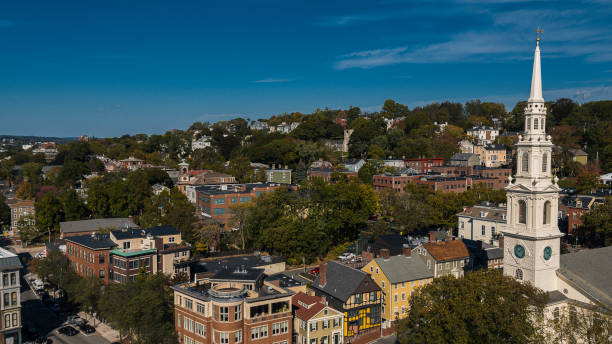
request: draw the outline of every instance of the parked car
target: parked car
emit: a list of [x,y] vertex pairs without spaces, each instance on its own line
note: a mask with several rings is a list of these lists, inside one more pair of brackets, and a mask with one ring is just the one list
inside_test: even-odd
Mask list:
[[59,329],[58,330],[59,333],[68,336],[73,336],[79,333],[78,332],[78,331],[71,326],[65,326]]
[[81,324],[83,325],[79,325],[79,327],[80,331],[86,334],[94,333],[95,332],[95,328],[93,326],[86,324]]
[[354,259],[355,257],[356,256],[352,253],[342,253],[338,258],[343,261],[350,260]]
[[68,316],[67,321],[71,324],[79,326],[85,325],[86,323],[86,321],[82,318],[77,315],[70,315],[72,316]]
[[316,267],[312,269],[311,268],[310,273],[314,275],[318,275],[320,272],[320,268],[318,267]]
[[52,344],[53,342],[53,341],[45,336],[39,336],[35,341],[36,344]]

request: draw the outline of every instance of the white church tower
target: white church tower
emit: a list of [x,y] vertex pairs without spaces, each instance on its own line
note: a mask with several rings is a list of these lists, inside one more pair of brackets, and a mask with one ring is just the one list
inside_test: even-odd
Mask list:
[[558,228],[557,221],[558,201],[560,188],[556,184],[558,179],[551,174],[551,156],[552,146],[551,137],[546,134],[546,108],[542,93],[542,88],[539,41],[538,37],[535,51],[530,95],[525,111],[525,129],[516,145],[517,153],[517,171],[507,187],[507,222],[502,231],[504,235],[504,274],[513,276],[518,279],[530,282],[537,287],[546,291],[556,290],[557,284],[556,271],[559,267],[560,239],[563,235]]

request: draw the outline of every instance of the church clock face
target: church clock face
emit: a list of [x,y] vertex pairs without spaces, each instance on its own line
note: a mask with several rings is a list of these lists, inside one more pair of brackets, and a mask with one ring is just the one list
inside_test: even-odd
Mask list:
[[543,252],[543,256],[545,260],[549,260],[551,258],[552,254],[552,248],[550,246],[546,246],[548,247],[545,247]]
[[523,258],[525,255],[525,249],[522,245],[518,244],[514,246],[514,253],[517,258]]

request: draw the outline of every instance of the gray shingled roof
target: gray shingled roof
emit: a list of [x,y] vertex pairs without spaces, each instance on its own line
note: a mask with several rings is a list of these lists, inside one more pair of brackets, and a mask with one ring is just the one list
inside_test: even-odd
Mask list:
[[130,239],[135,238],[144,237],[148,234],[154,237],[160,236],[171,235],[176,235],[181,234],[179,230],[172,226],[158,226],[154,227],[141,229],[129,229],[123,230],[121,229],[112,231],[112,234],[119,240]]
[[430,270],[426,266],[423,260],[417,257],[415,258],[409,256],[399,255],[397,256],[393,256],[388,259],[376,258],[375,261],[392,284],[429,278],[433,278],[434,277]]
[[560,256],[560,267],[556,272],[584,294],[595,301],[600,303],[610,309],[612,309],[612,263],[612,246],[589,250],[583,250],[575,253],[565,254]]
[[104,218],[102,219],[95,219],[72,221],[60,222],[60,226],[61,232],[66,233],[71,233],[86,232],[95,231],[102,228],[119,228],[123,225],[128,225],[133,228],[139,227],[135,223],[128,218]]
[[66,238],[65,241],[72,242],[88,248],[95,249],[107,249],[117,246],[110,238],[108,234],[98,234],[94,236],[90,235],[86,235],[74,236]]
[[22,266],[21,262],[18,256],[15,254],[5,249],[0,248],[0,271],[20,269]]
[[328,294],[344,302],[354,293],[364,279],[369,276],[367,273],[342,264],[335,261],[329,261],[327,264],[327,280],[325,286],[321,286],[319,280],[320,276],[315,279],[313,283],[313,287],[323,291]]

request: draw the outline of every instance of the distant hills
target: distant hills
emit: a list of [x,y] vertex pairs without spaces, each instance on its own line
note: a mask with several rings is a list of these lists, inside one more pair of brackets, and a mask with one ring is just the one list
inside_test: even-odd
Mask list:
[[25,144],[37,142],[49,142],[51,141],[60,144],[78,140],[78,137],[54,137],[32,136],[28,136],[6,135],[0,135],[0,143],[8,144],[12,138],[14,144]]

